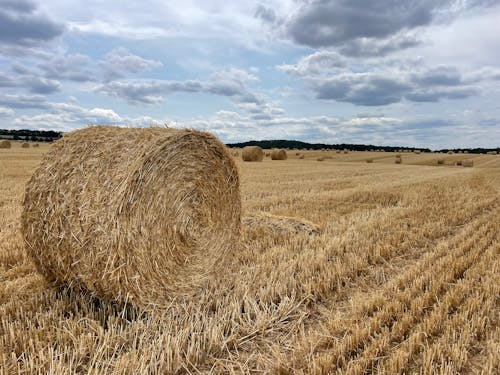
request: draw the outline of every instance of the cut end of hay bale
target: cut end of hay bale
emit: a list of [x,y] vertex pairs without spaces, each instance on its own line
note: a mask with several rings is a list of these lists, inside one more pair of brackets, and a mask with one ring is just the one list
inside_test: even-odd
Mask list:
[[271,155],[271,159],[274,160],[286,160],[287,158],[287,154],[285,150],[283,149],[279,149],[275,150],[272,150]]
[[253,214],[242,216],[243,231],[247,232],[259,230],[265,230],[273,233],[288,234],[302,234],[300,233],[311,235],[317,234],[321,232],[321,228],[317,225],[309,221],[299,218],[275,215],[267,213],[255,213]]
[[243,148],[242,153],[242,159],[243,161],[252,162],[259,162],[263,160],[264,153],[261,147],[257,146],[248,146]]
[[237,167],[224,145],[213,136],[205,132],[160,128],[135,129],[106,126],[94,126],[68,134],[56,142],[33,175],[27,186],[24,199],[21,228],[29,254],[42,274],[55,283],[75,286],[89,291],[102,298],[122,302],[127,301],[140,307],[165,307],[173,297],[192,293],[214,272],[223,265],[225,257],[237,244],[240,230],[241,208]]

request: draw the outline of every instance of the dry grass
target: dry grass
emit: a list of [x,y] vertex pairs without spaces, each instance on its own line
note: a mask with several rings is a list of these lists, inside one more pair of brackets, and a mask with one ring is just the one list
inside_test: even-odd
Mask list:
[[[179,298],[161,311],[146,313],[130,306],[114,305],[81,290],[51,287],[38,272],[25,251],[20,231],[21,202],[25,185],[48,147],[42,143],[38,149],[0,149],[0,374],[152,374],[244,373],[319,374],[323,373],[436,374],[497,374],[500,370],[498,352],[500,345],[499,307],[500,283],[500,157],[492,155],[469,155],[475,168],[435,167],[436,155],[405,154],[405,165],[395,166],[393,154],[376,152],[340,154],[327,163],[316,163],[321,151],[305,151],[306,160],[291,159],[281,162],[245,163],[236,159],[240,174],[244,219],[269,216],[269,220],[246,227],[242,232],[243,247],[231,253],[226,267],[207,281],[204,288],[191,298]],[[291,221],[316,223],[322,230],[312,235],[307,231],[286,229]],[[374,164],[366,165],[366,157],[374,157]],[[412,165],[430,160],[434,165]]]

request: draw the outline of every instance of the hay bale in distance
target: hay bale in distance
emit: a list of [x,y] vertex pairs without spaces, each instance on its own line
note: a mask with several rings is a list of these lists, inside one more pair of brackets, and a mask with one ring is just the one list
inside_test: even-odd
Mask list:
[[38,145],[40,144],[37,143],[33,144],[34,149],[35,148],[38,148],[40,146]]
[[166,128],[153,128],[139,129],[104,126],[95,126],[70,133],[55,143],[27,185],[23,206],[21,228],[28,252],[40,272],[49,280],[58,284],[75,286],[89,291],[104,299],[131,303],[140,307],[165,307],[173,296],[189,294],[204,282],[208,276],[222,266],[227,253],[235,248],[240,232],[241,205],[237,167],[224,145],[216,137],[204,132]]
[[437,159],[437,164],[440,165],[444,165],[444,161],[445,163],[444,159]]
[[455,162],[455,165],[458,166],[462,166],[462,162],[463,161],[459,160]]
[[299,159],[304,159],[305,158],[305,154],[304,156],[303,154],[299,156]]
[[296,152],[295,154],[296,156],[300,156],[300,152]]
[[369,158],[371,159],[366,159],[366,163],[373,163],[373,159]]
[[451,154],[449,155],[453,154],[453,151],[450,150],[446,153],[449,154]]
[[396,158],[395,160],[395,164],[402,164],[402,159],[400,158]]
[[326,159],[323,157],[319,157],[315,160],[319,161],[323,161]]
[[0,141],[0,148],[3,149],[10,149],[11,147],[11,142],[7,140],[4,140]]
[[242,153],[242,157],[243,161],[254,162],[261,162],[263,159],[264,153],[261,147],[257,146],[248,146],[243,148]]
[[29,148],[30,146],[31,145],[27,142],[23,142],[21,145],[22,148]]
[[283,149],[279,149],[275,150],[272,150],[271,155],[271,159],[274,160],[286,160],[287,158],[287,154],[285,150]]
[[465,167],[473,167],[473,160],[466,160],[462,161],[462,166]]

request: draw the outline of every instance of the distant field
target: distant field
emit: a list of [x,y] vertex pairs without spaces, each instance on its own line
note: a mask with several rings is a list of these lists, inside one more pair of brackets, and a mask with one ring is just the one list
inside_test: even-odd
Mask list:
[[[24,185],[50,145],[40,144],[39,148],[22,149],[18,142],[9,149],[0,150],[0,374],[52,374],[281,373],[350,373],[496,374],[500,372],[500,155],[402,153],[402,164],[394,164],[395,153],[371,152],[289,151],[288,160],[245,163],[235,157],[240,170],[243,208],[246,214],[259,212],[296,217],[315,223],[321,230],[319,234],[285,232],[261,227],[244,227],[242,247],[233,253],[229,265],[195,297],[177,301],[161,314],[146,315],[134,309],[115,306],[73,290],[53,289],[36,271],[26,255],[18,229]],[[463,160],[473,160],[472,169],[453,165]],[[304,160],[294,153],[305,153]],[[436,165],[441,157],[445,165]]]

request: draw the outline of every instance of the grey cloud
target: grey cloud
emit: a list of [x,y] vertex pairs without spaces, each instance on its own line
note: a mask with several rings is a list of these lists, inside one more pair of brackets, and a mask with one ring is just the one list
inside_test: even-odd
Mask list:
[[125,73],[138,73],[142,71],[162,67],[163,65],[160,61],[145,59],[131,53],[127,50],[123,48],[117,48],[107,54],[104,61],[99,62],[99,65],[102,69],[105,81],[109,81],[125,77]]
[[276,20],[276,15],[273,9],[271,8],[265,7],[264,5],[260,4],[257,8],[254,16],[264,21],[273,24]]
[[52,40],[63,33],[64,29],[63,25],[52,20],[45,15],[37,12],[33,2],[24,0],[16,1],[9,0],[0,2],[0,43],[16,45],[33,45],[38,43]]
[[415,32],[422,28],[438,22],[447,22],[454,19],[463,12],[475,7],[487,7],[498,5],[498,0],[480,1],[440,0],[423,0],[419,1],[401,0],[380,0],[376,1],[356,0],[313,0],[303,2],[302,6],[289,18],[284,27],[284,34],[297,43],[315,48],[322,47],[337,47],[340,53],[351,56],[378,56],[387,54],[391,52],[416,46],[421,43],[415,36],[408,36],[408,32]]
[[453,87],[451,88],[442,88],[420,89],[415,90],[406,94],[406,99],[416,102],[437,102],[443,99],[462,99],[479,94],[479,90],[474,87]]
[[324,81],[316,84],[314,88],[317,98],[321,99],[332,100],[343,102],[348,102],[356,105],[371,106],[378,106],[391,104],[401,101],[405,93],[411,88],[408,84],[402,81],[379,75],[371,74],[353,74],[351,75],[345,75]]
[[47,78],[80,82],[92,81],[96,80],[95,76],[96,76],[95,72],[91,69],[91,59],[87,56],[79,54],[64,56],[58,56],[37,65],[44,73]]
[[359,38],[385,38],[406,29],[411,29],[416,27],[430,24],[432,20],[432,2],[428,1],[420,2],[393,0],[370,1],[358,0],[323,0],[309,2],[304,5],[288,25],[288,32],[295,42],[313,47],[321,47],[338,45]]
[[365,57],[384,56],[392,52],[414,47],[415,47],[423,43],[412,35],[402,34],[404,35],[398,35],[387,39],[379,40],[375,38],[359,38],[340,45],[337,49],[340,53],[346,56],[357,57]]
[[0,94],[0,106],[4,106],[9,108],[30,109],[46,109],[48,105],[46,101],[44,96],[38,95],[33,95],[29,96],[25,95],[20,95]]
[[461,74],[457,68],[450,66],[438,66],[438,67],[429,69],[413,75],[413,79],[417,84],[427,86],[455,86],[463,84]]
[[60,84],[58,81],[44,78],[34,74],[25,68],[19,65],[13,70],[22,73],[16,76],[10,76],[0,73],[0,87],[9,88],[26,88],[31,92],[37,94],[50,94],[60,90]]

